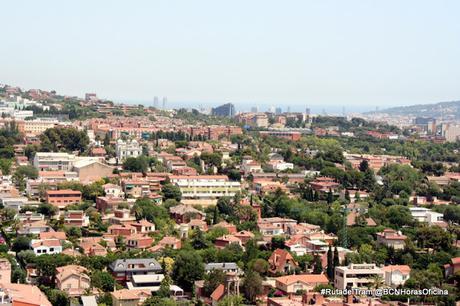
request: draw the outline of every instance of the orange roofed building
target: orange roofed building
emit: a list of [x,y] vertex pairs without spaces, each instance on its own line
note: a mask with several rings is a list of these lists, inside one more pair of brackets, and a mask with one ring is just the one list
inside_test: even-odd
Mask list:
[[3,292],[3,301],[13,306],[52,306],[44,293],[36,286],[25,284],[0,284],[0,288]]
[[272,254],[268,260],[270,267],[270,271],[272,274],[281,273],[287,273],[295,270],[298,266],[297,262],[295,260],[291,254],[287,251],[283,249],[276,249]]
[[316,286],[321,285],[328,285],[329,281],[325,274],[301,274],[299,275],[292,275],[284,276],[276,278],[275,285],[277,289],[289,294],[294,294],[299,291],[309,291],[313,290]]
[[64,208],[69,205],[74,204],[81,202],[82,198],[82,193],[79,191],[67,189],[65,190],[47,190],[46,193],[46,202],[58,207],[59,208]]

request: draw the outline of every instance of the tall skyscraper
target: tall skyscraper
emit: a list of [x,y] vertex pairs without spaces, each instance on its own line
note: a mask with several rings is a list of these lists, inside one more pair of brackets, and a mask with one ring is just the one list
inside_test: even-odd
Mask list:
[[258,106],[254,106],[252,107],[251,108],[251,112],[254,113],[258,113],[259,111]]
[[232,103],[228,103],[223,105],[222,105],[215,108],[212,108],[211,114],[215,116],[230,117],[236,116],[235,115],[235,107]]
[[281,107],[277,107],[275,111],[276,114],[278,115],[282,113],[282,108]]
[[152,105],[156,108],[158,108],[159,100],[157,96],[155,96],[154,99],[154,105]]
[[166,108],[167,101],[167,97],[163,97],[162,102],[162,109],[165,110]]
[[310,111],[311,112],[309,107],[306,107],[305,112],[308,117],[310,115]]

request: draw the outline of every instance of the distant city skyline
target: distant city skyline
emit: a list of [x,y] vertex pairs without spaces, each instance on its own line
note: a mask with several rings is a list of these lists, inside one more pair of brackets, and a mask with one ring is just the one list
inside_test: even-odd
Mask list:
[[0,58],[0,82],[27,88],[41,88],[84,97],[85,92],[96,92],[99,97],[121,102],[153,103],[154,96],[158,96],[158,106],[163,104],[162,97],[168,97],[166,105],[189,104],[200,103],[209,107],[231,102],[239,109],[250,109],[253,100],[262,110],[271,105],[293,110],[307,106],[315,113],[317,108],[336,108],[339,114],[344,105],[348,111],[456,100],[460,99],[460,57],[460,21],[456,14],[460,9],[460,1],[389,0],[385,1],[334,0],[326,1],[292,0],[287,3],[269,0],[220,2],[205,0],[189,2],[172,0],[136,1],[136,5],[124,1],[110,0],[92,1],[86,0],[70,3],[54,0],[28,2],[27,6],[14,1],[4,3],[2,21],[8,26],[1,39],[7,43]]

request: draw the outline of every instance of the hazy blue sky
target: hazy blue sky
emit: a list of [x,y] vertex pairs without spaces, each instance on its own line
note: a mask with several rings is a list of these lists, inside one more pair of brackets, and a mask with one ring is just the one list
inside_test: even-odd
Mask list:
[[0,82],[31,88],[55,89],[59,92],[82,96],[86,92],[96,92],[99,96],[116,100],[151,101],[154,96],[167,96],[170,102],[207,103],[234,102],[238,105],[305,105],[316,106],[345,105],[349,108],[421,103],[460,99],[460,1],[383,0],[379,1],[349,0],[283,1],[257,0],[231,1],[203,0],[125,1],[104,0],[72,1],[14,1],[1,3]]

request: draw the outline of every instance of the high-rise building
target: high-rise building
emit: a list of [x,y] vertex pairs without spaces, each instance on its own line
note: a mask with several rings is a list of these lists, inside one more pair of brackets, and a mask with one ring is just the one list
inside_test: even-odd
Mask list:
[[281,107],[277,107],[275,111],[275,113],[279,115],[280,114],[282,113],[282,108]]
[[310,111],[311,112],[309,107],[306,107],[305,111],[307,116],[310,115]]
[[448,123],[443,123],[441,126],[441,130],[442,136],[444,136],[447,142],[454,142],[460,140],[460,125]]
[[231,117],[235,116],[235,106],[231,103],[226,103],[226,104],[219,106],[215,108],[212,108],[212,112],[211,110],[212,115],[217,116],[227,117]]
[[154,107],[157,108],[158,108],[159,100],[157,96],[155,96],[154,99]]
[[253,113],[257,113],[259,110],[257,106],[253,106],[252,108],[251,106],[251,112]]
[[434,118],[424,117],[416,117],[414,120],[414,124],[419,125],[425,125],[429,123],[431,121],[435,120]]
[[165,110],[166,108],[167,101],[167,97],[163,97],[162,102],[162,109]]

